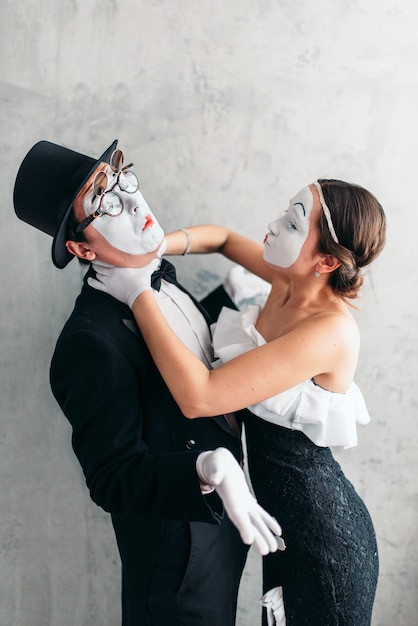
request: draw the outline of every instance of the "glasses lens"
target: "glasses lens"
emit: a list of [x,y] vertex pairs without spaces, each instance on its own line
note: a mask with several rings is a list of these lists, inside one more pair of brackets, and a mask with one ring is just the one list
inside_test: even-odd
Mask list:
[[110,166],[113,172],[118,173],[121,171],[123,165],[123,161],[124,159],[123,154],[121,150],[117,150],[112,154],[110,162]]
[[129,193],[133,193],[137,190],[139,186],[139,181],[133,171],[127,171],[120,174],[119,179],[119,186],[122,191]]
[[106,174],[102,171],[97,174],[94,180],[93,188],[94,194],[100,196],[104,194],[106,190],[108,184],[108,180]]
[[115,216],[120,214],[123,207],[122,202],[118,195],[112,192],[107,192],[102,198],[101,206],[101,210],[105,213],[111,216]]

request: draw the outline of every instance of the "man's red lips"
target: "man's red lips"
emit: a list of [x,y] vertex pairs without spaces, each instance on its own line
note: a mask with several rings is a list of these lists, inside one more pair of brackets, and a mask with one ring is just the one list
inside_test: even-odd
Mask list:
[[144,227],[143,225],[142,231],[146,230],[146,229],[154,224],[154,221],[151,215],[149,213],[147,216],[146,214],[145,220]]

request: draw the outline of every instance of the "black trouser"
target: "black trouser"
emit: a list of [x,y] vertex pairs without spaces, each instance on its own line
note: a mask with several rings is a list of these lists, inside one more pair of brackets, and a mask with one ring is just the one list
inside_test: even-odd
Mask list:
[[235,626],[236,608],[239,583],[245,563],[248,548],[242,542],[235,528],[226,516],[220,526],[200,522],[166,521],[150,592],[148,607],[152,626]]

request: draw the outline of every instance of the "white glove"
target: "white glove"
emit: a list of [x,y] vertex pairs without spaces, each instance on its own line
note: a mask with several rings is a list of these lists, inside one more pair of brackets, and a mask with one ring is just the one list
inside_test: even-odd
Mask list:
[[196,462],[197,473],[202,482],[213,486],[222,500],[228,516],[237,528],[244,543],[248,545],[253,544],[262,556],[280,549],[284,549],[284,542],[280,537],[282,530],[276,519],[271,516],[260,506],[252,495],[246,482],[244,473],[232,453],[225,448],[217,448],[216,450],[204,452],[199,455]]
[[224,288],[237,307],[239,308],[242,303],[247,300],[253,300],[255,304],[260,300],[263,304],[271,290],[271,285],[266,281],[248,271],[243,266],[235,265],[228,273],[224,282]]
[[96,272],[96,278],[88,278],[87,282],[92,287],[108,294],[120,301],[126,304],[131,308],[137,296],[144,291],[152,289],[151,284],[151,274],[160,266],[160,258],[156,257],[147,265],[141,268],[109,267],[93,263],[93,268]]

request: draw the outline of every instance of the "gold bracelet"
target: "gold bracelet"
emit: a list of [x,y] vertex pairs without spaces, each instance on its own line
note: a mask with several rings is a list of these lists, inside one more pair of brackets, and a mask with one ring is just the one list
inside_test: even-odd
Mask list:
[[192,244],[192,239],[190,233],[187,229],[181,228],[180,231],[184,233],[186,237],[187,241],[185,249],[182,254],[184,256],[188,254],[190,252]]

